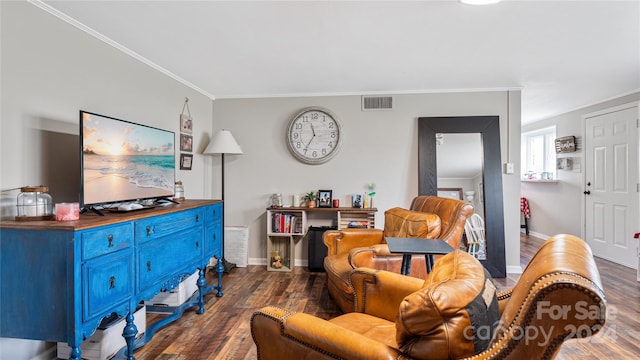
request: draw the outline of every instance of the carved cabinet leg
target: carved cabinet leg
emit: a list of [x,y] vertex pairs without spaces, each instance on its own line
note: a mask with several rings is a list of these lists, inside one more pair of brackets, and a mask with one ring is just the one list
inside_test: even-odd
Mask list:
[[72,346],[71,349],[70,356],[70,360],[81,360],[81,351],[80,346]]
[[134,316],[130,311],[126,318],[126,325],[123,331],[123,336],[125,339],[127,346],[126,352],[126,356],[127,360],[135,360],[133,355],[134,349],[134,343],[136,335],[138,332],[136,325],[134,323]]

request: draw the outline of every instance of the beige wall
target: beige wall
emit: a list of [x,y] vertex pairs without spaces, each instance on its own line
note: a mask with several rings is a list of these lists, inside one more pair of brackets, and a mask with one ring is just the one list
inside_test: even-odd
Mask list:
[[[503,163],[509,158],[519,169],[520,125],[520,92],[511,92],[509,107],[506,91],[489,92],[395,95],[393,111],[361,111],[361,96],[342,96],[214,100],[214,129],[229,129],[243,148],[244,155],[225,157],[225,221],[227,226],[247,226],[249,230],[249,263],[260,264],[266,260],[266,211],[272,193],[282,193],[285,199],[293,195],[321,189],[332,189],[334,197],[346,202],[351,194],[364,192],[368,183],[376,183],[375,205],[379,209],[376,227],[383,227],[383,211],[398,206],[408,207],[411,201],[418,193],[417,118],[423,116],[499,115],[501,120],[501,145]],[[340,153],[329,162],[321,165],[307,165],[298,161],[290,154],[285,141],[285,131],[289,121],[300,109],[310,106],[321,106],[331,109],[343,123],[344,140]],[[503,175],[507,253],[507,265],[511,271],[519,271],[519,178],[515,175]],[[304,265],[307,258],[307,243],[303,241],[296,245],[296,258],[303,260],[297,265]],[[214,181],[220,177],[219,159],[211,159],[214,169]],[[507,113],[509,109],[511,126],[507,126]],[[219,189],[214,188],[214,197],[218,197]],[[507,142],[507,128],[511,136]]]

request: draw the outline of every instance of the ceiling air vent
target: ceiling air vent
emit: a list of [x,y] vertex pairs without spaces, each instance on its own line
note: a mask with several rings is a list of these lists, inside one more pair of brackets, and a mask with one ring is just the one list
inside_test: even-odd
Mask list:
[[393,96],[362,96],[362,111],[385,110],[389,110],[393,109]]

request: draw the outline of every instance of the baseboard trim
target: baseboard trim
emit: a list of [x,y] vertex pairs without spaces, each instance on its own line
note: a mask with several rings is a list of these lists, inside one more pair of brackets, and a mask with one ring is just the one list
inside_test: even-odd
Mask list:
[[267,264],[266,258],[248,258],[248,265],[257,265],[266,266]]
[[506,268],[506,272],[509,274],[522,274],[523,272],[523,270],[521,266],[517,265],[508,265]]
[[545,240],[545,241],[549,239],[550,237],[551,236],[547,235],[532,231],[530,231],[529,234],[529,236],[533,236],[540,239]]

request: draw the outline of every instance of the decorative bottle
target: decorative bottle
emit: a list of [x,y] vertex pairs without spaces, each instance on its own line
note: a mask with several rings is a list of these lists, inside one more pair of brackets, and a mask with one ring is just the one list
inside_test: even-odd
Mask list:
[[54,219],[53,212],[53,203],[51,195],[48,192],[48,187],[44,186],[40,186],[34,187],[29,186],[21,188],[21,192],[17,198],[17,215],[15,220],[18,221],[50,220]]
[[175,184],[175,191],[174,200],[183,200],[185,199],[184,188],[182,181],[176,181]]

